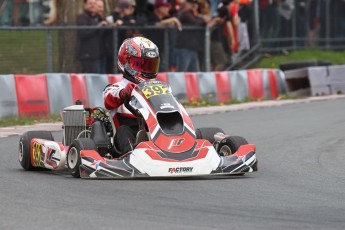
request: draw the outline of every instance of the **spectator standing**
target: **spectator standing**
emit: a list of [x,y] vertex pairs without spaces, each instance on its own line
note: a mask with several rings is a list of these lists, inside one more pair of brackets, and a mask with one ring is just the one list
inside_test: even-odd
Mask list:
[[[203,41],[201,38],[203,37],[203,31],[197,30],[189,30],[187,29],[180,32],[177,37],[176,45],[176,49],[177,71],[184,72],[186,71],[191,72],[196,72],[200,71],[199,54],[201,52],[204,50]],[[198,4],[196,0],[188,0],[182,5],[182,9],[179,13],[179,20],[183,26],[199,26],[200,28],[205,27],[206,23],[203,17],[198,14]]]
[[241,54],[245,51],[249,50],[250,48],[250,38],[253,38],[249,32],[252,31],[250,20],[251,16],[252,8],[252,0],[241,0],[240,3],[240,7],[238,13],[241,20],[241,21],[238,27],[239,52]]
[[[119,0],[114,10],[110,15],[105,18],[109,23],[109,25],[113,27],[117,27],[121,28],[123,26],[129,27],[133,26],[143,26],[146,22],[145,18],[141,17],[136,17],[135,13],[136,11],[136,0]],[[119,29],[117,39],[118,37],[117,47],[119,47],[125,39],[133,37],[138,35],[140,33],[135,29],[131,29],[128,28],[124,29]],[[107,50],[114,56],[114,41],[113,34],[110,34],[107,38],[107,44],[111,44]],[[108,66],[110,65],[113,67],[114,60],[112,56],[111,61],[108,62]]]
[[[282,0],[280,5],[279,6],[278,10],[280,14],[281,19],[280,20],[281,25],[280,26],[280,30],[279,37],[284,38],[291,38],[292,36],[292,14],[295,8],[294,1],[296,0]],[[291,41],[284,41],[278,46],[283,47],[288,47],[292,45]]]
[[217,9],[221,7],[222,0],[212,0],[210,1],[211,7],[211,16],[214,17],[218,15],[218,13]]
[[[77,35],[77,57],[80,64],[80,72],[85,73],[99,73],[100,48],[100,42],[101,36],[100,30],[96,29],[79,29]],[[104,21],[99,21],[96,11],[96,0],[84,0],[84,9],[82,13],[78,15],[76,21],[77,25],[82,26],[104,26],[108,24]]]
[[169,10],[170,12],[171,4],[166,0],[156,0],[155,4],[154,5],[154,9],[153,14],[148,16],[148,22],[150,25],[163,26],[169,26],[179,28],[181,28],[181,24],[179,20],[175,17],[171,16]]
[[112,26],[128,26],[135,25],[136,23],[135,16],[134,16],[136,4],[135,0],[119,0],[119,1],[115,9],[111,14],[111,15],[107,17],[107,21],[111,23]]
[[308,0],[307,4],[308,12],[308,29],[309,27],[308,34],[308,45],[310,46],[314,46],[316,42],[314,41],[321,37],[322,38],[324,38],[325,32],[325,14],[326,4],[324,0]]
[[213,18],[208,24],[211,28],[211,51],[210,49],[211,57],[211,61],[212,71],[220,71],[224,70],[226,65],[231,63],[228,55],[230,51],[228,50],[231,44],[227,44],[232,41],[225,38],[223,31],[224,27],[231,28],[231,18],[227,8],[224,6],[217,10],[217,16]]
[[232,28],[234,36],[234,41],[232,44],[231,49],[233,54],[238,52],[239,48],[238,33],[238,25],[240,24],[241,20],[241,19],[238,14],[240,5],[240,0],[232,0],[228,6],[229,11],[232,19]]
[[268,38],[272,39],[276,39],[278,37],[280,28],[280,18],[278,10],[278,7],[280,3],[280,0],[260,0],[260,12],[262,12],[260,15],[260,20],[261,24],[260,28],[262,28],[261,33],[261,37],[264,39]]
[[307,4],[307,0],[296,0],[296,11],[295,15],[296,17],[295,24],[296,32],[296,36],[298,40],[296,41],[296,45],[301,47],[305,46],[305,39],[303,38],[307,37],[307,10],[306,8]]
[[171,0],[171,4],[172,6],[170,10],[170,15],[178,17],[178,16],[182,9],[182,7],[186,1],[187,0]]
[[154,6],[154,10],[152,14],[148,16],[147,20],[149,25],[153,26],[162,27],[170,27],[172,28],[168,31],[169,35],[169,41],[165,41],[164,36],[166,31],[161,29],[157,29],[145,30],[146,37],[150,39],[156,43],[160,50],[160,57],[164,57],[167,48],[169,51],[169,63],[167,63],[167,60],[163,58],[160,66],[160,71],[165,71],[172,70],[173,66],[176,66],[174,58],[174,52],[175,38],[176,30],[172,29],[175,28],[181,30],[182,26],[180,21],[175,17],[171,17],[170,12],[171,4],[166,0],[156,0]]
[[[108,45],[109,45],[106,41],[106,35],[107,37],[109,32],[110,33],[112,32],[109,30],[100,30],[99,32],[101,37],[100,42],[100,52],[99,69],[99,73],[103,73],[102,74],[106,73],[107,56]],[[98,16],[98,21],[105,21],[106,23],[108,25],[110,24],[104,20],[106,19],[104,17],[105,10],[104,5],[104,1],[102,0],[96,0],[95,6],[96,16],[97,18]]]

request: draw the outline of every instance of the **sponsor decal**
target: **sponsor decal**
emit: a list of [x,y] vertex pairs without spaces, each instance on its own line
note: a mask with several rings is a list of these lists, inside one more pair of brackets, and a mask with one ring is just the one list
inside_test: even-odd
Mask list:
[[169,103],[163,103],[162,105],[161,103],[160,109],[166,109],[171,108],[169,109],[174,109],[174,106]]
[[41,158],[42,148],[42,144],[35,142],[34,143],[32,149],[33,162],[33,166],[40,166]]
[[193,167],[178,167],[174,168],[169,168],[168,172],[172,174],[185,173],[192,173],[193,169]]
[[146,56],[150,58],[154,58],[158,56],[157,55],[154,51],[150,51],[146,53]]
[[172,139],[168,147],[168,151],[169,150],[173,147],[177,147],[181,145],[185,139],[183,138],[176,138]]
[[51,166],[55,169],[57,168],[57,162],[61,161],[59,160],[61,159],[53,158],[53,156],[56,152],[56,150],[54,149],[48,148],[45,158],[45,163]]

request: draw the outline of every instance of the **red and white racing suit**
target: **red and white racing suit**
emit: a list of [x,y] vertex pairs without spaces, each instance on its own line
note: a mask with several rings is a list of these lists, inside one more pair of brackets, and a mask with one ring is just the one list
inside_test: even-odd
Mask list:
[[132,114],[124,105],[124,99],[120,97],[120,92],[131,82],[125,78],[118,82],[109,85],[104,89],[103,94],[105,108],[109,110],[111,115],[112,115],[113,119],[116,129],[115,141],[117,146],[122,153],[126,153],[131,150],[130,142],[134,144],[135,136],[138,131],[138,123],[135,115]]

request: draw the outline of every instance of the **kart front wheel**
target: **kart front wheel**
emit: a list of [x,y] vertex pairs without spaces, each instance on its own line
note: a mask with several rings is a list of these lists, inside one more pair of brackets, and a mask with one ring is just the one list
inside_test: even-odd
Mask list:
[[96,150],[96,146],[93,140],[88,138],[79,138],[81,139],[77,139],[73,140],[69,148],[66,161],[67,161],[67,163],[68,169],[72,176],[76,178],[80,178],[80,171],[81,159],[80,152],[83,150]]
[[204,128],[199,128],[195,129],[195,131],[197,139],[205,139],[212,143],[215,141],[214,136],[215,134],[221,132],[219,133],[224,133],[224,132],[221,128],[213,127],[202,127]]
[[45,140],[54,141],[54,139],[50,131],[28,131],[23,134],[20,139],[19,144],[18,155],[18,159],[21,165],[24,169],[28,171],[35,170],[40,169],[32,166],[31,161],[31,140],[35,138],[43,139]]
[[230,136],[221,140],[218,146],[218,147],[217,151],[219,155],[224,156],[228,156],[233,154],[238,150],[241,145],[245,145],[248,144],[247,140],[244,138],[240,136]]

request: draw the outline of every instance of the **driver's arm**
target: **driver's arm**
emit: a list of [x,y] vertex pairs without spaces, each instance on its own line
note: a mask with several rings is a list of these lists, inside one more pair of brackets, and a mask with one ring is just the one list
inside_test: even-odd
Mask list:
[[122,105],[124,101],[125,100],[121,98],[120,95],[121,90],[125,88],[126,87],[118,83],[114,83],[116,84],[111,84],[107,86],[106,87],[103,92],[104,104],[106,109],[110,110],[115,109]]
[[127,83],[126,86],[123,82],[120,82],[113,84],[106,87],[103,92],[104,101],[105,107],[109,110],[117,108],[123,104],[125,99],[130,97],[133,89],[135,86],[135,84],[131,82]]

